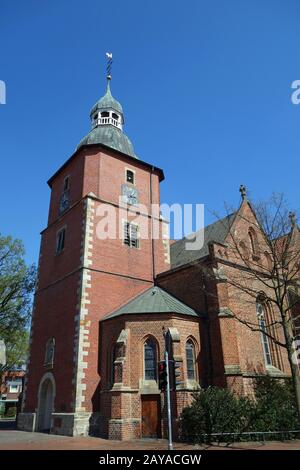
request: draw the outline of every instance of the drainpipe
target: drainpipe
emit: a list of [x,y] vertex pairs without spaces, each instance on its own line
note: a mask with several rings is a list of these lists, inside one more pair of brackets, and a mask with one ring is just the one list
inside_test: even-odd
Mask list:
[[202,275],[202,286],[204,294],[204,298],[205,310],[207,314],[207,318],[206,323],[207,327],[208,345],[209,365],[209,385],[212,385],[213,381],[213,365],[212,352],[211,335],[210,320],[208,312],[208,302],[207,295],[205,278],[203,272]]

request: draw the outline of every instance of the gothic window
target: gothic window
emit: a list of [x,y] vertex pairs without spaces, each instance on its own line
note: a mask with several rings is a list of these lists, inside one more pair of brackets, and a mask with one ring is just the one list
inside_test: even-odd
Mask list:
[[115,344],[112,349],[111,358],[111,378],[110,376],[111,382],[111,386],[113,386],[115,382],[115,362],[117,355],[117,345]]
[[254,229],[251,227],[248,232],[249,238],[252,254],[253,256],[258,257],[259,254],[258,245],[257,235]]
[[144,346],[144,374],[145,380],[156,380],[157,378],[157,349],[156,342],[151,338],[149,338],[145,341]]
[[71,177],[67,176],[64,178],[63,185],[63,189],[59,202],[59,212],[60,214],[67,210],[69,208],[70,204],[70,200],[69,196],[70,190],[70,178]]
[[267,330],[266,317],[265,306],[259,301],[257,301],[256,308],[258,320],[259,325],[261,334],[261,339],[263,348],[265,363],[267,365],[272,365],[271,351],[270,346],[270,338],[265,334],[269,332]]
[[60,254],[64,249],[65,245],[65,227],[57,232],[56,247],[56,254]]
[[48,368],[52,368],[54,363],[55,344],[55,339],[53,338],[49,338],[46,344],[44,366]]
[[187,376],[188,380],[195,380],[196,378],[196,369],[195,352],[195,348],[193,342],[189,339],[186,344],[186,356],[187,372]]
[[124,244],[130,247],[139,248],[138,225],[129,222],[125,222],[124,225],[123,232],[123,236]]
[[70,179],[68,175],[66,178],[65,176],[64,183],[64,191],[67,191],[69,189],[69,185]]

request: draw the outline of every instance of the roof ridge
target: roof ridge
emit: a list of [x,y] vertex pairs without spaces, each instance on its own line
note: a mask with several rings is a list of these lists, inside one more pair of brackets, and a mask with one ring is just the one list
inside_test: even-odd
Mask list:
[[170,308],[174,308],[174,305],[172,304],[170,305],[172,299],[176,300],[176,302],[177,302],[184,307],[186,307],[192,311],[199,313],[199,312],[191,307],[187,304],[181,300],[176,296],[164,289],[158,286],[162,294],[161,294],[164,299],[164,301]]
[[[208,228],[213,226],[218,223],[223,221],[226,219],[228,219],[233,216],[238,212],[236,211],[233,212],[207,225],[193,233],[197,233],[201,230],[205,230],[208,229]],[[177,243],[186,239],[190,235],[187,235],[182,238],[174,241],[171,246],[176,244]]]

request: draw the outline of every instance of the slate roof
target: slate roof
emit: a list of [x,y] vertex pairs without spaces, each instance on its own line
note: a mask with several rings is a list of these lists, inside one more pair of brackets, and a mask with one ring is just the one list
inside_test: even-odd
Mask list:
[[102,125],[94,128],[81,140],[77,148],[77,151],[82,145],[99,144],[107,145],[106,146],[119,151],[134,158],[138,158],[136,155],[132,144],[128,137],[119,129],[112,125]]
[[209,243],[214,242],[220,243],[224,243],[230,227],[235,217],[236,213],[235,212],[211,224],[204,228],[204,243],[202,248],[198,250],[187,250],[185,245],[188,240],[184,238],[173,243],[170,247],[171,265],[171,269],[184,265],[199,259],[203,258],[209,254]]
[[194,310],[158,286],[155,286],[148,289],[118,309],[104,317],[103,320],[112,318],[126,314],[138,314],[161,313],[177,313],[196,317],[203,316]]

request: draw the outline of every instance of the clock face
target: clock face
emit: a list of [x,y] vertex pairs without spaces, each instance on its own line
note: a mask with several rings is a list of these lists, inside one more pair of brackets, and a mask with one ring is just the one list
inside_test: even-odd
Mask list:
[[122,200],[128,204],[132,204],[133,205],[138,204],[138,192],[136,188],[123,184],[122,187]]
[[61,213],[68,209],[69,207],[69,192],[65,190],[60,199],[59,205],[59,209],[60,213]]

